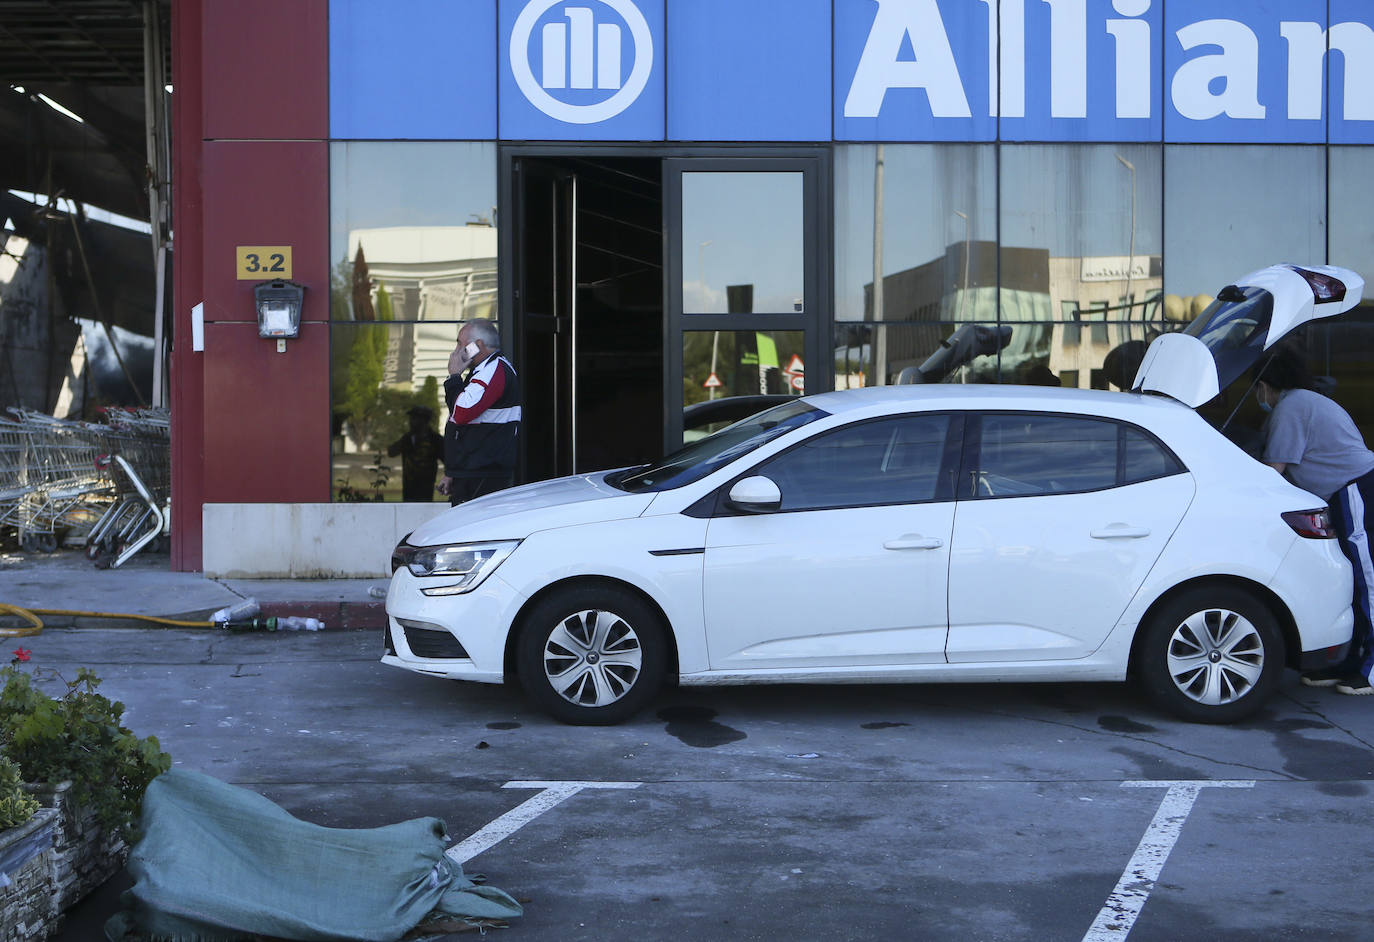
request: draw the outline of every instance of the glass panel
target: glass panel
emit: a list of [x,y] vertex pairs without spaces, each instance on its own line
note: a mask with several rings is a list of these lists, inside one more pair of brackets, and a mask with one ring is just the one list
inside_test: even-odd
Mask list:
[[[1323,264],[1326,251],[1326,177],[1324,148],[1312,146],[1166,146],[1167,184],[1164,207],[1169,221],[1167,249],[1169,260],[1163,311],[1170,329],[1181,329],[1206,310],[1222,287],[1251,271],[1282,262]],[[1247,393],[1251,377],[1233,372],[1221,395],[1197,411],[1218,427],[1240,406],[1226,433],[1244,447],[1252,447],[1264,418]],[[1354,191],[1347,191],[1340,198],[1351,197]]]
[[496,151],[494,143],[335,142],[331,146],[331,317],[336,320],[460,320],[495,317],[497,300]]
[[799,313],[806,310],[804,256],[804,193],[802,172],[738,172],[686,172],[682,174],[682,292],[684,313]]
[[764,465],[759,471],[777,483],[782,493],[781,510],[813,510],[921,502],[937,499],[945,438],[949,422],[948,415],[925,415],[867,422],[810,439]]
[[1162,149],[1156,145],[1063,145],[1009,145],[1002,147],[1000,320],[1014,332],[1001,356],[1001,381],[1128,389],[1148,340],[1169,327],[1162,322]]
[[1117,478],[1117,426],[1111,422],[1050,416],[992,414],[983,417],[978,466],[974,473],[975,496],[992,497],[1043,495],[1082,492],[1115,486]]
[[1000,329],[994,324],[931,323],[902,324],[839,323],[834,326],[834,389],[841,389],[915,382],[952,382],[957,383],[998,382],[998,352],[1016,332],[1011,326]]
[[[1311,364],[1317,373],[1331,376],[1336,382],[1332,395],[1352,416],[1367,441],[1374,441],[1374,288],[1367,284],[1360,307],[1334,319],[1317,321],[1309,328],[1314,357]],[[1330,264],[1350,268],[1374,283],[1374,191],[1367,182],[1374,178],[1374,147],[1334,147],[1329,150],[1330,234]]]
[[427,501],[439,499],[434,489],[442,455],[442,441],[435,441],[444,423],[443,381],[448,377],[448,354],[456,347],[457,324],[404,323],[400,324],[336,324],[331,328],[332,482],[334,499],[348,501],[406,500]]
[[[1166,309],[1185,323],[1202,310],[1221,288],[1248,272],[1277,263],[1323,264],[1326,252],[1326,177],[1324,148],[1303,146],[1176,146],[1166,147],[1167,183],[1164,203],[1168,220]],[[1360,186],[1340,193],[1340,200],[1354,195]]]
[[[996,320],[996,154],[993,145],[935,144],[838,145],[835,150],[835,292],[837,321],[947,322],[940,329],[908,334],[904,328],[891,332],[894,345],[914,342],[921,360],[935,349],[928,336],[948,332],[960,322]],[[863,370],[863,385],[882,385],[896,381],[903,367],[912,365],[913,355],[884,359],[884,330],[877,331],[870,367]],[[977,381],[996,381],[996,374],[979,377]],[[920,341],[898,340],[920,336]]]
[[692,441],[773,404],[766,396],[780,402],[784,397],[801,395],[805,392],[804,331],[685,331],[683,335],[683,374],[684,440]]

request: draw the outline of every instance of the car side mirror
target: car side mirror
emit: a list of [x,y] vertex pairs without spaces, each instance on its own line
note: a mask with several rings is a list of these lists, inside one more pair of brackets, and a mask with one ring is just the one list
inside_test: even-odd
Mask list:
[[781,493],[776,483],[767,477],[758,475],[742,479],[734,484],[728,495],[727,504],[733,509],[748,513],[767,513],[779,510],[781,506]]

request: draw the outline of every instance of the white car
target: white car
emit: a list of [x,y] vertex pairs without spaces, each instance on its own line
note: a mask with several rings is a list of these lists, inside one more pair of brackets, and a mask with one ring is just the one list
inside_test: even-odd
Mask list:
[[384,663],[437,677],[491,683],[516,679],[547,712],[570,724],[618,723],[646,705],[666,681],[689,685],[814,682],[1138,681],[1159,705],[1189,720],[1229,723],[1255,712],[1277,687],[1283,669],[1326,666],[1340,659],[1352,640],[1352,577],[1323,503],[1240,450],[1194,412],[1297,323],[1354,306],[1364,283],[1342,269],[1277,266],[1230,285],[1186,333],[1161,336],[1148,351],[1136,387],[1163,395],[1009,386],[903,386],[828,393],[798,399],[753,416],[652,465],[545,481],[492,494],[446,511],[408,536],[394,551]]

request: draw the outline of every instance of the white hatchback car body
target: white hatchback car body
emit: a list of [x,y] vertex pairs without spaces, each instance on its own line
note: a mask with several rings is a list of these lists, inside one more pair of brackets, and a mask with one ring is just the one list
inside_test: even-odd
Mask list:
[[[568,723],[617,723],[645,705],[665,679],[689,685],[783,682],[1004,681],[1122,680],[1135,673],[1159,703],[1192,720],[1231,721],[1252,713],[1272,691],[1284,666],[1324,666],[1343,655],[1352,633],[1350,569],[1331,534],[1323,503],[1235,447],[1187,406],[1159,396],[1032,387],[939,385],[874,388],[809,396],[745,420],[653,466],[557,479],[494,493],[447,511],[409,535],[394,556],[385,663],[444,678],[495,683],[517,677],[542,707]],[[1146,358],[1137,385],[1160,375],[1159,358]]]

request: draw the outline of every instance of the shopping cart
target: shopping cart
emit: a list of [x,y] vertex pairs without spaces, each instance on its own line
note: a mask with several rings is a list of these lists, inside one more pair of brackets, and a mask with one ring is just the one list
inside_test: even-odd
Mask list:
[[87,538],[86,553],[98,568],[118,567],[150,544],[164,544],[170,539],[170,464],[169,413],[164,409],[108,410],[106,415],[111,431],[112,450],[99,459],[114,483],[115,499],[96,522]]
[[26,549],[50,552],[57,548],[62,533],[94,514],[110,500],[113,490],[109,476],[96,462],[106,443],[106,429],[90,423],[66,421],[15,407],[9,409],[18,421],[6,422],[0,435],[0,514],[0,523],[8,523],[17,529],[21,544]]

